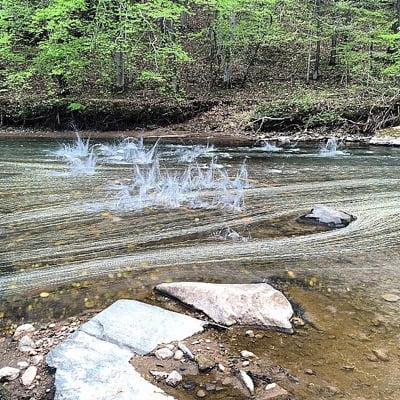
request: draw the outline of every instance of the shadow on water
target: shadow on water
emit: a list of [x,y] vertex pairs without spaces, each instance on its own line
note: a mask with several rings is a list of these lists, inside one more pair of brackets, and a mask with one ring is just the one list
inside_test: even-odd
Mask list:
[[[127,139],[116,143],[86,142],[63,145],[47,141],[0,141],[1,194],[0,239],[0,324],[4,331],[23,321],[37,322],[79,314],[85,310],[100,309],[121,298],[133,298],[156,304],[161,303],[151,289],[160,282],[190,280],[227,283],[272,281],[304,310],[307,323],[292,335],[263,332],[262,339],[249,343],[240,339],[240,329],[226,334],[237,337],[232,346],[253,346],[249,350],[285,367],[298,381],[283,381],[296,399],[344,398],[349,399],[399,399],[400,390],[397,386],[400,355],[400,330],[399,303],[385,300],[385,294],[400,295],[399,242],[400,211],[398,204],[400,187],[399,170],[400,153],[399,149],[354,147],[332,157],[321,157],[318,147],[272,149],[264,144],[259,148],[218,148],[207,146],[146,145],[143,141]],[[296,218],[309,210],[316,203],[326,204],[355,215],[357,219],[344,229],[332,230],[297,223]],[[75,157],[84,162],[91,158],[91,174],[77,173],[70,161]],[[74,154],[79,147],[85,154]]]

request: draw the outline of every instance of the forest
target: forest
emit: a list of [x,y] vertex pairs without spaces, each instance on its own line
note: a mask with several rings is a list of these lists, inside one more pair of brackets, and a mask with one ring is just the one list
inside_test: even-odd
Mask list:
[[308,0],[301,2],[289,0],[32,0],[0,0],[0,125],[37,125],[62,127],[73,117],[85,127],[108,129],[151,123],[164,124],[179,121],[218,104],[252,104],[251,113],[245,118],[258,129],[270,129],[344,124],[365,132],[399,122],[400,24],[400,0]]

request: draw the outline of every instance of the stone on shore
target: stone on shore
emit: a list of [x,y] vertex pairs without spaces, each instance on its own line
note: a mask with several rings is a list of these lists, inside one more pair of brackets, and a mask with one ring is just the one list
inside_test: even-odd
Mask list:
[[395,127],[391,127],[382,129],[376,131],[374,136],[371,137],[369,144],[373,145],[394,146],[400,146],[400,126],[393,126]]
[[32,384],[36,377],[37,373],[37,368],[34,366],[29,366],[25,371],[22,376],[21,379],[22,384],[25,386],[29,386]]
[[15,331],[13,337],[14,340],[18,339],[19,337],[35,331],[35,329],[33,325],[31,324],[24,324],[19,326],[18,326]]
[[144,355],[155,349],[157,345],[177,340],[181,340],[203,330],[204,322],[190,317],[133,300],[119,300],[96,316],[49,353],[47,357],[47,362],[50,367],[56,368],[55,380],[56,390],[54,400],[84,400],[88,399],[107,400],[111,399],[126,400],[174,400],[171,396],[142,378],[129,362],[134,353]]
[[80,328],[84,332],[103,340],[109,341],[122,347],[126,347],[138,354],[143,355],[148,353],[155,349],[160,343],[167,343],[177,340],[181,340],[203,330],[204,322],[188,316],[170,311],[141,302],[130,300],[119,300],[112,305],[101,312]]
[[0,382],[3,381],[10,381],[15,379],[19,376],[20,372],[20,370],[16,368],[10,367],[4,367],[0,369]]
[[197,309],[202,311],[216,322],[222,324],[229,326],[236,324],[272,328],[278,328],[293,333],[293,329],[290,320],[293,314],[293,310],[291,304],[283,294],[266,283],[250,284],[216,284],[196,282],[177,282],[175,283],[163,283],[156,286],[157,290],[178,299],[183,302]]
[[347,213],[337,210],[334,208],[321,204],[315,204],[312,209],[310,213],[300,216],[297,220],[298,222],[315,224],[322,225],[333,228],[341,228],[346,226],[355,219],[353,216]]

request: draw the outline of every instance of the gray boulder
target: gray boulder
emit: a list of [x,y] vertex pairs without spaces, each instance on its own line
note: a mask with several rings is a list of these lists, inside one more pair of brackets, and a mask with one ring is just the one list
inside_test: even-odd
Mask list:
[[328,206],[320,204],[315,204],[312,209],[310,213],[304,215],[298,218],[298,222],[315,224],[322,225],[333,228],[341,228],[347,226],[351,222],[355,220],[353,216],[347,213],[340,211]]
[[156,286],[156,290],[178,299],[184,303],[202,311],[216,322],[222,324],[229,326],[236,324],[281,329],[288,332],[293,332],[292,326],[290,320],[293,314],[293,310],[291,304],[283,294],[266,283],[250,284],[215,284],[196,282],[178,282],[174,283],[163,283]]

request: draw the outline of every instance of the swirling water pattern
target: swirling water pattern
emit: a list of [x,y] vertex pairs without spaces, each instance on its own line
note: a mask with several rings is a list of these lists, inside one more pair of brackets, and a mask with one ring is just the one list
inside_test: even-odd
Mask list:
[[[244,189],[245,209],[238,211],[214,208],[189,209],[185,207],[170,210],[159,206],[140,210],[122,211],[115,208],[116,200],[115,193],[109,188],[112,183],[128,182],[132,174],[132,164],[99,163],[95,174],[89,176],[57,175],[66,166],[53,154],[57,144],[41,141],[12,142],[5,140],[0,143],[1,182],[2,186],[0,231],[2,244],[1,249],[0,297],[21,295],[43,285],[57,287],[82,279],[101,277],[124,268],[133,271],[139,271],[145,264],[147,269],[206,265],[214,270],[216,278],[241,274],[234,266],[242,263],[258,265],[267,262],[270,269],[263,268],[262,276],[275,275],[288,268],[312,274],[321,273],[346,285],[352,285],[363,276],[376,274],[376,263],[379,258],[399,260],[399,170],[400,152],[396,149],[368,148],[354,148],[344,156],[332,157],[320,157],[317,148],[308,148],[270,153],[249,148],[216,150],[218,162],[234,175],[245,158],[251,187]],[[324,203],[350,213],[358,218],[345,229],[287,236],[268,235],[238,242],[210,240],[210,234],[226,227],[242,230],[246,227],[279,224],[307,212],[316,203]],[[170,170],[177,168],[173,147],[161,147],[158,156]],[[382,267],[387,273],[381,280],[388,290],[398,277],[398,268]],[[337,269],[337,262],[345,257],[352,262],[341,263],[341,273]],[[365,262],[373,254],[373,262]],[[209,159],[202,163],[207,167]]]

